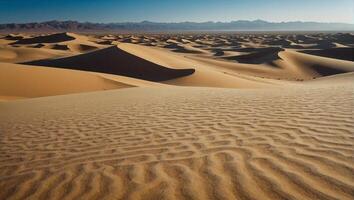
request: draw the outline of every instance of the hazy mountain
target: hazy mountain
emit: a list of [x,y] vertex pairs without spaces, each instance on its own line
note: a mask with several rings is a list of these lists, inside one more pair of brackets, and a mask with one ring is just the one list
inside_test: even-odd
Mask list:
[[237,20],[239,21],[223,22],[203,22],[199,23],[195,22],[165,23],[152,22],[146,21],[141,22],[107,23],[97,23],[70,21],[50,21],[38,23],[30,23],[18,24],[14,23],[8,24],[0,24],[0,31],[3,32],[22,32],[59,31],[84,32],[130,32],[149,31],[153,32],[157,31],[354,31],[354,24],[336,23],[303,22],[298,21],[296,22],[285,22],[277,23],[260,20],[251,21],[243,20]]

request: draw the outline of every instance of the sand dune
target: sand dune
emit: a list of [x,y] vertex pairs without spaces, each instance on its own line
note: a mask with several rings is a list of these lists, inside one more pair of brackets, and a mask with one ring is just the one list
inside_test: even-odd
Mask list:
[[182,69],[186,66],[192,66],[195,71],[193,74],[180,78],[170,80],[163,82],[169,84],[183,86],[193,86],[216,87],[239,88],[261,88],[259,87],[267,88],[273,86],[274,81],[270,80],[261,80],[253,77],[249,77],[246,75],[242,76],[234,74],[235,75],[231,75],[226,71],[222,71],[222,65],[217,64],[217,68],[214,63],[208,62],[201,62],[186,56],[182,56],[178,53],[167,52],[158,48],[154,48],[133,44],[120,44],[119,46],[124,50],[140,57],[144,59],[164,66],[168,66],[175,69]]
[[69,33],[63,32],[65,33],[59,33],[51,34],[36,36],[25,36],[9,35],[0,39],[0,45],[9,45],[13,47],[27,47],[42,48],[62,50],[67,50],[71,51],[75,53],[83,53],[101,48],[105,46],[94,41],[96,40],[91,41],[92,38],[86,36],[73,33]]
[[166,48],[173,49],[174,52],[185,53],[201,53],[203,52],[197,49],[192,47],[188,47],[180,44],[178,43],[170,43],[172,44],[168,44],[163,47]]
[[98,49],[99,47],[88,44],[84,44],[81,43],[77,44],[70,44],[66,45],[69,47],[67,48],[75,52],[86,52]]
[[235,60],[241,63],[254,64],[268,63],[273,61],[277,59],[279,59],[278,54],[280,51],[284,51],[284,49],[278,48],[258,48],[260,49],[255,49],[255,51],[250,53],[236,56],[226,57],[225,56],[226,59]]
[[354,72],[348,72],[350,73],[345,73],[328,76],[319,78],[302,83],[305,84],[316,84],[327,85],[331,85],[334,83],[338,85],[342,84],[351,83],[354,79]]
[[340,47],[342,48],[337,48],[318,50],[309,50],[301,51],[304,53],[325,57],[333,58],[338,59],[346,60],[350,61],[354,61],[354,48],[346,48]]
[[24,38],[24,36],[19,34],[9,34],[5,36],[4,35],[3,39],[10,40],[20,40]]
[[[324,49],[313,49],[322,47],[326,44],[337,44],[341,43],[342,47],[332,48],[333,53],[327,53],[333,56],[322,56],[338,59],[351,59],[351,51],[350,47],[344,47],[351,45],[351,41],[347,39],[352,35],[344,34],[325,35],[317,34],[312,35],[247,35],[241,36],[223,35],[196,35],[188,37],[181,35],[169,35],[162,37],[154,37],[154,39],[158,38],[163,45],[166,41],[174,44],[171,46],[172,52],[177,46],[181,46],[184,44],[177,42],[186,37],[191,42],[187,44],[199,50],[199,54],[187,53],[185,57],[197,61],[196,65],[205,67],[207,65],[224,73],[235,75],[235,72],[258,77],[272,79],[295,80],[308,80],[319,77],[340,73],[349,72],[353,70],[352,63],[344,63],[340,61],[331,61],[327,59],[322,60],[317,57],[307,57],[305,62],[295,62],[291,56],[284,56],[292,52],[301,51],[308,52],[327,51]],[[159,40],[156,46],[167,47],[159,44]],[[228,62],[222,62],[221,60],[230,61]],[[181,60],[187,60],[182,57]],[[216,87],[220,87],[219,83]],[[212,87],[212,84],[207,85]],[[299,46],[298,50],[296,46]]]
[[127,89],[86,94],[51,97],[4,103],[0,103],[1,146],[0,167],[0,199],[7,199],[145,199],[325,199],[352,199],[354,190],[353,134],[354,128],[352,111],[354,99],[352,82],[343,81],[339,84],[308,86],[269,90],[245,90],[198,88],[151,89],[147,88]]
[[31,38],[26,38],[20,39],[13,43],[14,44],[26,44],[43,43],[55,43],[67,41],[73,40],[76,38],[67,33],[56,33],[58,34],[53,34],[42,36],[35,37]]
[[116,46],[112,46],[114,47],[110,47],[85,54],[76,56],[57,59],[53,60],[54,59],[36,61],[30,62],[25,64],[44,66],[52,66],[56,67],[73,69],[106,73],[121,75],[152,81],[163,81],[189,75],[193,73],[195,69],[186,69],[189,67],[187,65],[185,69],[171,69],[148,61],[134,55],[128,53]]
[[153,83],[146,81],[125,77],[90,72],[86,72],[54,68],[41,67],[15,64],[5,63],[0,63],[0,99],[5,100],[9,100],[25,98],[59,95],[74,93],[96,91],[131,87],[159,86],[159,84]]
[[56,49],[44,49],[40,48],[22,47],[0,46],[0,62],[19,63],[23,62],[27,62],[35,60],[44,59],[55,58],[73,55],[71,52],[55,50]]
[[0,45],[7,45],[13,43],[15,41],[25,38],[25,36],[21,34],[7,34],[9,35],[1,36],[0,37]]
[[17,34],[0,37],[0,199],[56,199],[60,200],[81,199],[152,199],[231,199],[273,200],[294,199],[354,200],[354,83],[354,63],[352,59],[353,34],[349,33],[239,33],[214,33],[94,35],[82,35],[70,33],[38,35]]
[[286,60],[290,63],[294,65],[298,66],[298,69],[303,71],[308,74],[312,74],[313,76],[314,77],[331,75],[348,72],[353,72],[354,70],[354,62],[347,61],[328,58],[316,56],[309,55],[297,52],[291,51],[288,51],[284,52],[280,52],[280,57]]

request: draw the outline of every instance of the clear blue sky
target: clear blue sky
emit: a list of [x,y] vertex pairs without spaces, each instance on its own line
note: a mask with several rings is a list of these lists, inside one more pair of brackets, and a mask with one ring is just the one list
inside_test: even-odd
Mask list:
[[354,0],[128,0],[124,1],[120,0],[0,0],[0,23],[8,23],[37,22],[51,20],[71,20],[97,22],[136,22],[145,20],[159,22],[171,22],[192,21],[196,22],[207,21],[230,21],[243,19],[248,20],[252,20],[259,19],[276,22],[285,21],[305,21],[354,23]]

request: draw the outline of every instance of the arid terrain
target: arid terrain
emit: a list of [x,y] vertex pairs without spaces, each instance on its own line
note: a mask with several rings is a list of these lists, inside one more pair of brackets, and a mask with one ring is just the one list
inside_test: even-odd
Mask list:
[[120,34],[81,34],[64,32],[47,34],[33,34],[25,33],[0,35],[0,199],[76,199],[211,199],[293,199],[354,200],[354,33],[318,33],[312,32],[276,33],[240,33]]

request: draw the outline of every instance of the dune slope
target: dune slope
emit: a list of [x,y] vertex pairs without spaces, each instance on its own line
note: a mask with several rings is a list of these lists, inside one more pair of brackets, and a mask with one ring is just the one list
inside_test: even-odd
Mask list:
[[318,56],[310,55],[293,51],[285,51],[278,54],[283,59],[289,64],[297,67],[297,70],[303,72],[305,77],[308,76],[316,77],[333,75],[343,73],[350,72],[354,72],[354,62],[348,61],[329,58]]
[[122,88],[140,86],[138,87],[153,86],[160,86],[159,84],[132,78],[91,72],[87,72],[72,70],[53,68],[4,63],[0,63],[0,100],[8,100],[24,98],[28,98],[48,96],[85,92],[105,90]]
[[162,66],[146,60],[142,58],[136,56],[125,51],[116,46],[114,46],[103,49],[84,54],[68,57],[57,59],[52,59],[35,61],[26,63],[31,65],[48,66],[80,70],[107,73],[126,76],[152,81],[163,81],[180,77],[189,75],[194,73],[194,69],[173,69]]
[[69,52],[56,50],[52,49],[30,48],[31,47],[18,47],[4,46],[0,46],[0,62],[19,63],[23,62],[27,62],[42,59],[47,59],[52,58],[50,59],[61,57],[73,55],[73,54]]
[[200,62],[197,60],[191,58],[191,56],[184,56],[177,53],[172,52],[168,52],[162,49],[133,44],[120,44],[119,47],[123,50],[147,60],[164,66],[168,66],[175,69],[184,69],[185,66],[192,66],[195,71],[193,74],[176,79],[169,80],[164,82],[165,83],[173,85],[186,86],[194,86],[215,87],[238,88],[268,88],[274,86],[274,82],[276,81],[260,79],[255,77],[245,76],[241,76],[238,74],[229,74],[229,72],[223,70],[223,66],[226,62],[220,63],[220,62],[214,64],[210,58],[205,62]]
[[332,58],[345,60],[352,61],[354,62],[354,48],[333,48],[331,49],[312,50],[307,50],[301,51],[304,53],[320,56]]

